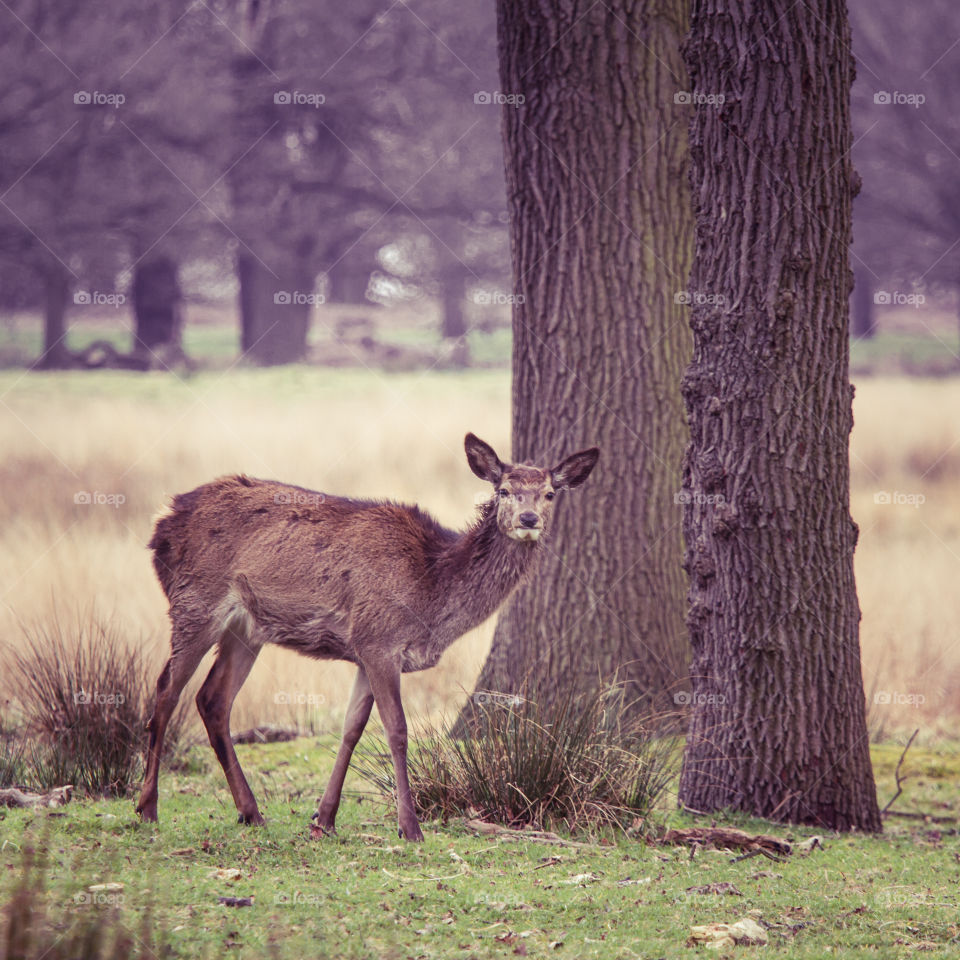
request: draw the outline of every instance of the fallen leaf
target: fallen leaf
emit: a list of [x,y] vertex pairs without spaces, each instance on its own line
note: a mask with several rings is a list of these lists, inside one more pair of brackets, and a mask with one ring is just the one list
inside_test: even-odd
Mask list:
[[106,882],[92,885],[87,888],[89,892],[97,893],[98,892],[116,892],[124,890],[124,884],[121,882]]
[[602,879],[602,875],[593,873],[576,874],[575,876],[561,882],[565,884],[574,885],[584,885]]
[[253,897],[234,897],[222,896],[218,898],[218,902],[223,905],[230,907],[249,907],[253,905]]
[[240,879],[242,876],[242,871],[237,868],[220,868],[212,871],[207,875],[213,878],[223,880],[230,882]]

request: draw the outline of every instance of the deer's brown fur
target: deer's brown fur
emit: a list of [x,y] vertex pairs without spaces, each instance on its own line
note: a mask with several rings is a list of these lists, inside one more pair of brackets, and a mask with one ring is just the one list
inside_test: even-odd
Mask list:
[[324,832],[332,832],[346,769],[374,702],[379,706],[397,774],[400,835],[422,840],[410,795],[406,766],[406,726],[400,696],[400,673],[431,668],[452,642],[491,615],[530,571],[551,515],[555,491],[583,483],[598,459],[596,448],[572,455],[553,470],[501,463],[489,445],[468,433],[465,445],[471,469],[494,485],[495,497],[482,506],[476,522],[460,534],[444,527],[418,507],[330,496],[281,483],[238,476],[222,478],[174,498],[170,511],[157,522],[151,544],[156,572],[171,605],[172,653],[158,680],[145,779],[137,811],[146,821],[157,818],[157,783],[164,731],[184,686],[206,652],[218,642],[218,656],[197,697],[198,707],[244,823],[263,821],[239,764],[228,732],[231,705],[263,645],[271,642],[315,658],[346,660],[359,666],[334,771],[315,818]]

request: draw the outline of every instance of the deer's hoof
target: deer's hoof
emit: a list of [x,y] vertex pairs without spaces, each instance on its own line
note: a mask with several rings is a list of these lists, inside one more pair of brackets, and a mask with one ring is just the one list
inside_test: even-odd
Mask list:
[[157,810],[155,805],[149,806],[137,807],[136,812],[142,822],[149,823],[154,823],[158,822]]
[[316,822],[310,823],[310,838],[319,840],[328,837],[335,837],[337,833],[333,823],[321,823],[315,814],[312,819]]
[[266,822],[261,814],[256,809],[251,813],[240,813],[238,816],[238,823],[246,825],[262,825]]
[[401,825],[398,830],[398,837],[413,842],[424,842],[424,836],[418,824],[415,823],[410,827],[405,828]]

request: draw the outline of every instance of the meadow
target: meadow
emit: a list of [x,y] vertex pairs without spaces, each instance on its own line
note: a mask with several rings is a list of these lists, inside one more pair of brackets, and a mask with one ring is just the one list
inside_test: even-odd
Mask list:
[[[347,665],[311,663],[279,650],[265,650],[238,700],[233,728],[269,722],[310,732],[294,742],[237,748],[269,823],[261,830],[239,828],[221,771],[202,737],[161,774],[161,827],[137,824],[130,799],[93,801],[79,797],[59,811],[0,810],[0,903],[29,903],[48,959],[86,954],[73,947],[85,924],[125,932],[131,955],[371,958],[548,956],[642,958],[689,956],[690,926],[753,916],[767,929],[769,948],[791,957],[849,956],[868,947],[874,956],[955,955],[958,940],[956,826],[960,799],[957,730],[960,713],[960,592],[960,380],[876,376],[857,382],[852,453],[852,513],[862,529],[855,562],[861,603],[863,662],[881,805],[894,794],[894,769],[909,731],[922,729],[902,769],[909,777],[895,808],[915,818],[889,818],[883,838],[825,836],[823,847],[780,863],[653,843],[665,826],[691,826],[668,792],[647,841],[612,830],[587,830],[562,846],[520,837],[477,837],[461,819],[427,822],[423,847],[397,843],[393,806],[352,773],[336,840],[309,841],[307,821],[325,781],[352,674]],[[485,489],[463,462],[462,437],[468,429],[509,450],[509,374],[503,370],[395,373],[303,368],[212,370],[189,375],[0,371],[0,643],[17,646],[56,623],[65,635],[91,619],[105,623],[159,667],[168,649],[165,603],[145,548],[153,518],[169,496],[227,472],[275,477],[329,492],[417,501],[449,525],[464,525]],[[426,724],[451,716],[469,692],[489,647],[493,624],[488,623],[453,646],[434,670],[404,678],[407,709]],[[721,815],[715,822],[801,840],[814,832]],[[43,880],[22,877],[28,850],[41,850]],[[6,711],[15,710],[17,693],[4,670],[0,675]],[[249,906],[225,906],[220,897],[249,899]]]
[[[183,376],[114,372],[43,374],[12,370],[0,372],[0,635],[7,645],[55,619],[64,630],[91,617],[110,622],[161,666],[168,644],[165,602],[145,550],[153,519],[169,497],[221,474],[244,472],[334,493],[418,502],[449,526],[464,526],[487,491],[466,466],[461,438],[470,429],[503,451],[509,449],[509,372],[502,370],[395,373],[300,366],[274,370],[242,368]],[[862,620],[863,666],[872,726],[877,737],[919,726],[927,738],[955,733],[960,710],[960,591],[960,380],[870,376],[857,382],[851,452],[852,514],[862,529],[855,559]],[[237,702],[234,727],[272,721],[322,730],[338,724],[352,673],[348,665],[307,663],[282,650],[264,651]],[[406,703],[424,718],[452,713],[470,690],[489,647],[493,624],[489,622],[451,647],[435,670],[404,678]]]

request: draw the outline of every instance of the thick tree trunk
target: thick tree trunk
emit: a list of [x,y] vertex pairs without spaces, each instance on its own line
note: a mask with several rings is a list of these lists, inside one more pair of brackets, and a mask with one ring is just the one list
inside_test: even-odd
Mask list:
[[749,6],[730,0],[693,0],[692,30],[685,51],[696,97],[726,96],[722,108],[705,102],[695,108],[691,129],[692,182],[696,199],[697,253],[692,275],[694,359],[683,381],[692,435],[684,469],[684,526],[690,587],[689,627],[692,644],[692,713],[680,789],[680,802],[701,812],[732,808],[776,819],[838,829],[880,830],[865,720],[853,559],[858,530],[849,513],[848,437],[852,424],[848,358],[849,244],[855,175],[850,160],[849,88],[854,73],[844,0],[819,0],[798,6],[787,0]]
[[874,308],[874,294],[871,276],[868,270],[854,268],[854,287],[852,299],[852,332],[854,337],[868,339],[873,337],[876,332]]
[[477,690],[517,691],[524,683],[547,703],[618,677],[627,683],[627,697],[669,699],[686,671],[680,510],[675,500],[686,434],[679,382],[690,353],[690,336],[681,300],[692,256],[692,224],[686,172],[687,127],[673,100],[684,71],[678,45],[686,27],[686,3],[652,6],[622,0],[605,4],[499,0],[501,91],[524,96],[524,106],[503,108],[516,303],[513,315],[513,459],[554,462],[569,452],[595,444],[601,448],[600,463],[580,497],[558,503],[551,538],[532,581],[517,592],[502,614]]
[[70,293],[70,281],[65,269],[58,261],[49,264],[43,272],[44,284],[44,332],[43,353],[37,362],[36,367],[44,369],[60,369],[70,366],[71,357],[66,342],[66,314]]
[[176,263],[167,256],[139,262],[135,268],[133,283],[133,304],[135,319],[134,351],[155,352],[156,348],[166,346],[179,348],[181,332],[180,304],[181,296],[178,280]]
[[237,264],[241,318],[242,348],[245,357],[261,365],[275,365],[300,361],[305,358],[310,320],[313,279],[308,277],[310,271],[289,269],[272,273],[255,257],[241,252]]

